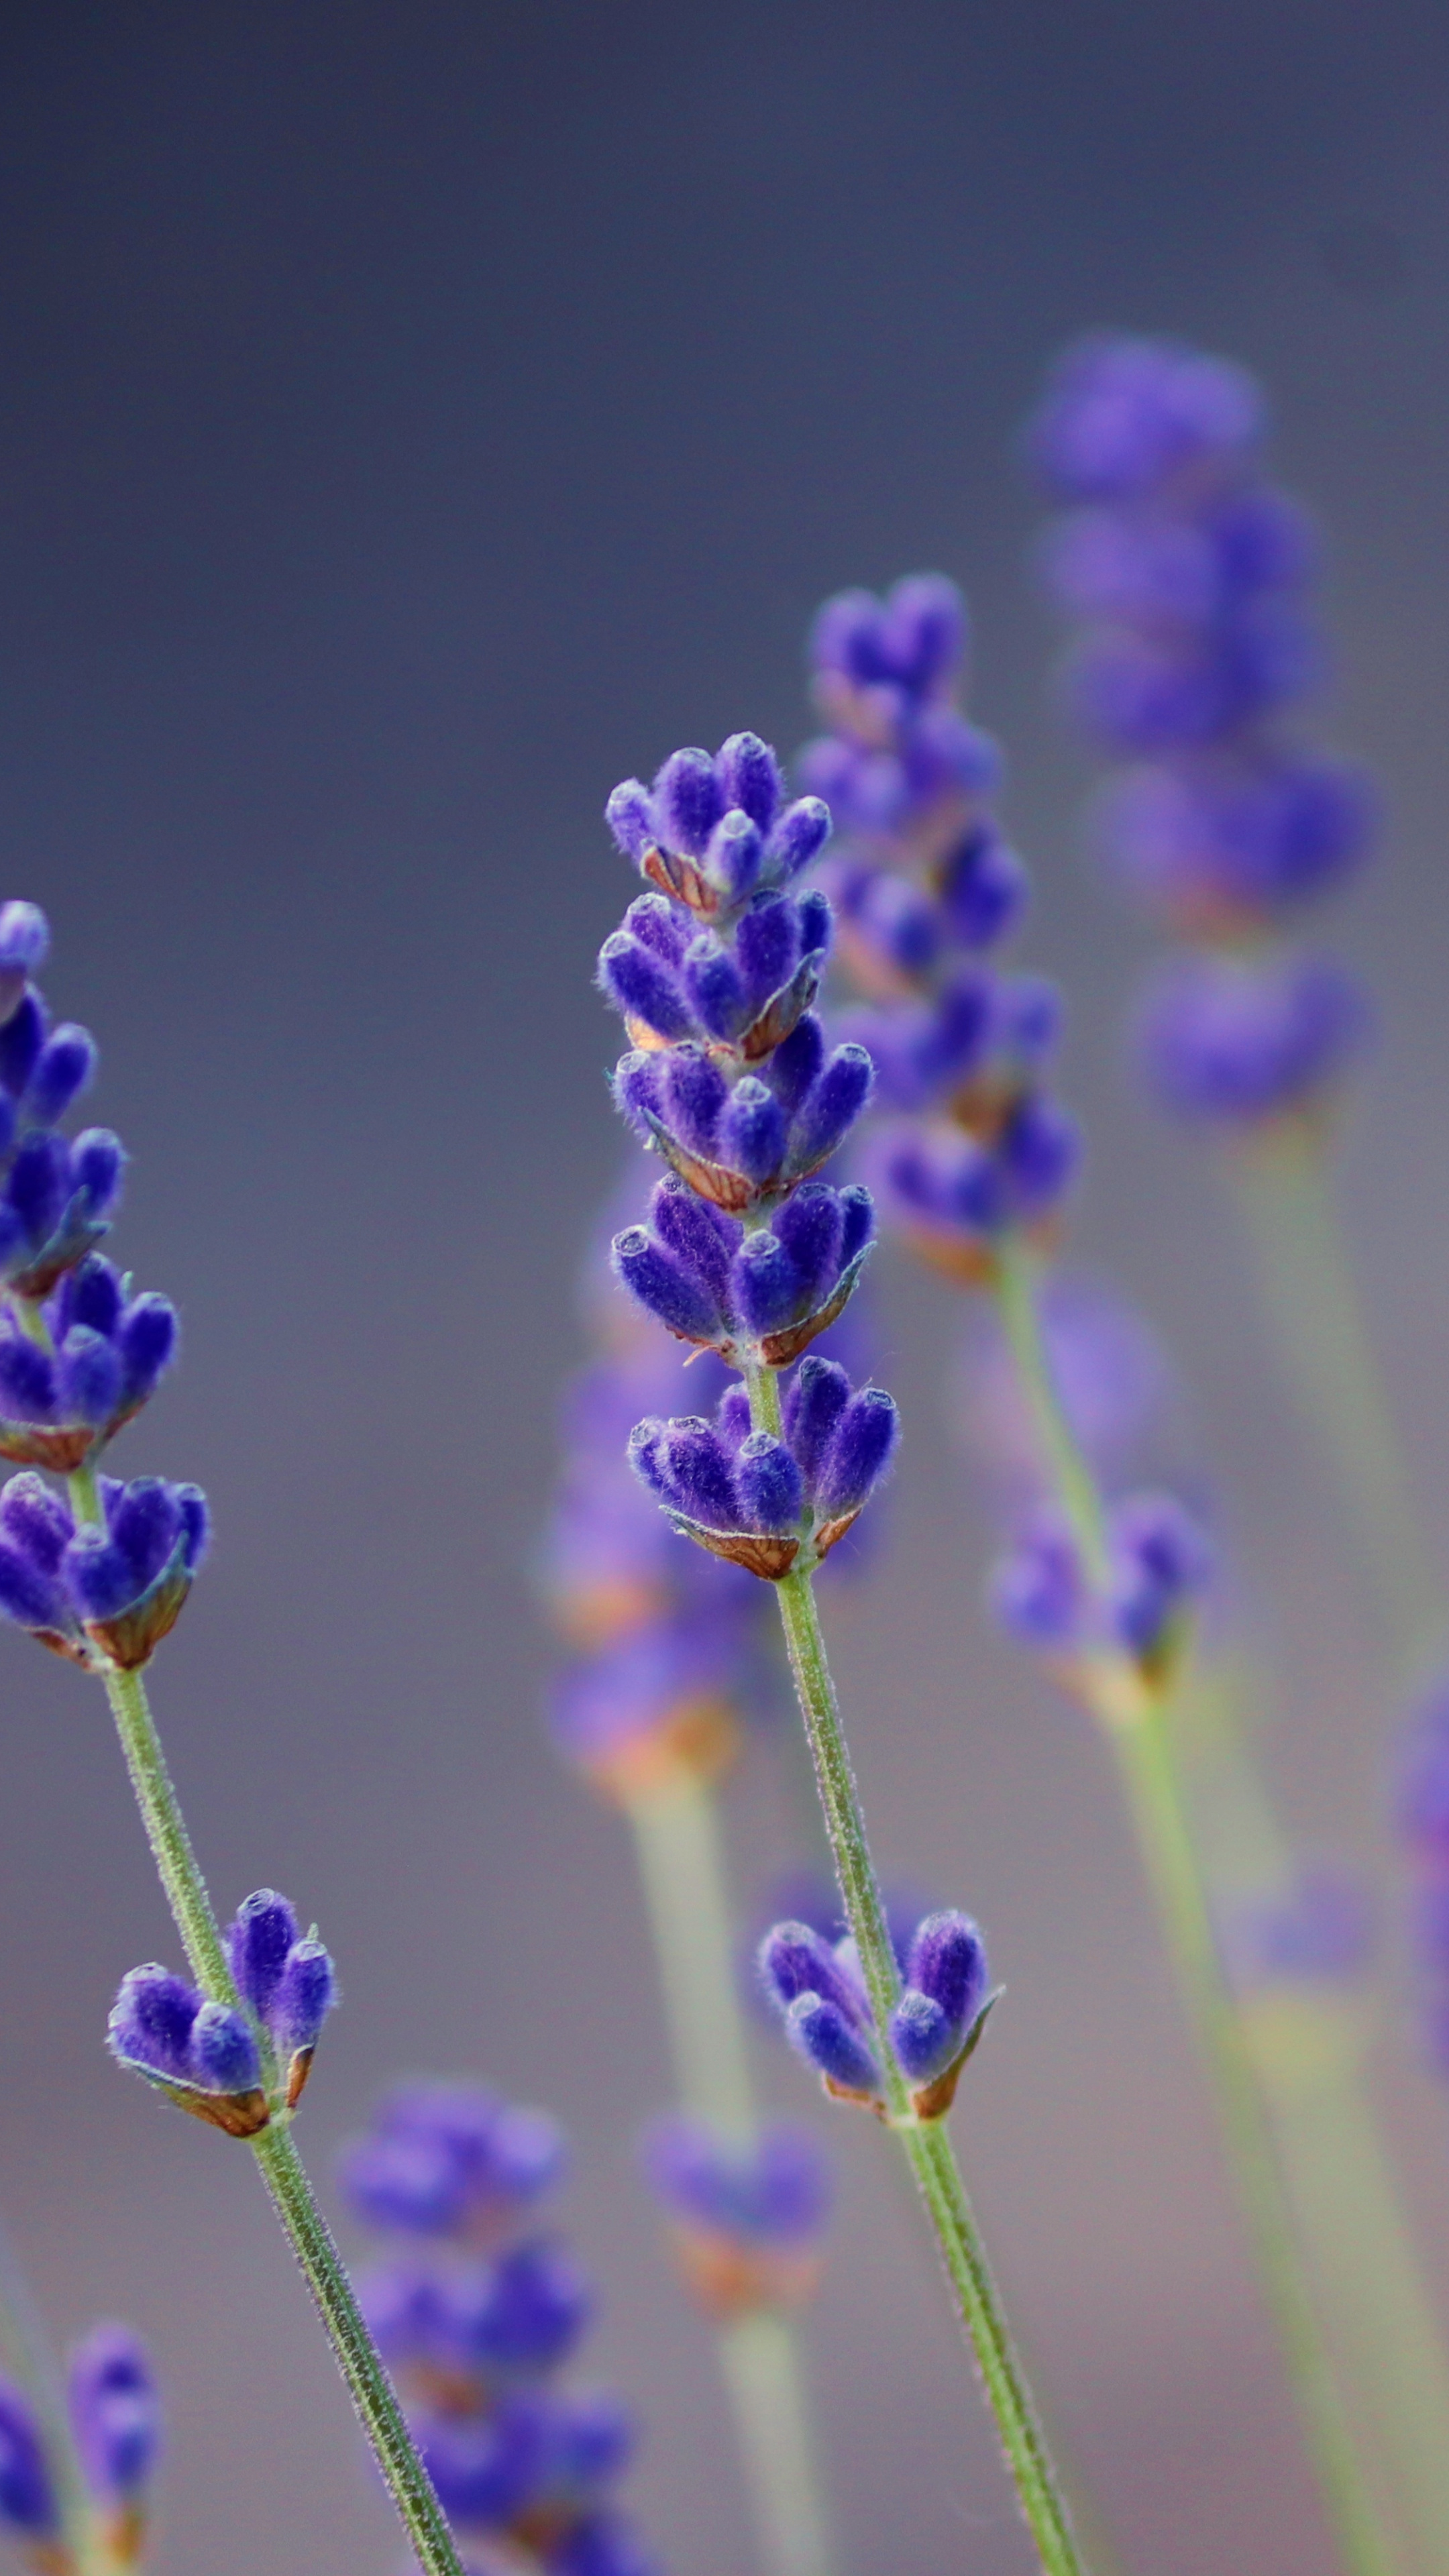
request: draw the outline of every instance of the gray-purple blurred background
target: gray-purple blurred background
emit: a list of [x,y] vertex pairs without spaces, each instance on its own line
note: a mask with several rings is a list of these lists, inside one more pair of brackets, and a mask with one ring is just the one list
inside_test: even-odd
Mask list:
[[[1383,1045],[1348,1150],[1348,1201],[1436,1558],[1449,1562],[1449,1178],[1441,1148],[1449,915],[1440,872],[1449,775],[1449,18],[1399,0],[906,0],[242,6],[11,4],[0,18],[0,831],[4,885],[53,915],[52,999],[102,1038],[98,1099],[136,1158],[119,1248],[184,1309],[185,1368],[126,1447],[126,1465],[201,1479],[216,1506],[216,1557],[155,1677],[159,1714],[219,1902],[274,1880],[320,1920],[346,1981],[301,2131],[316,2167],[398,2071],[475,2071],[561,2112],[578,2139],[569,2210],[606,2304],[592,2358],[647,2417],[636,2499],[676,2576],[745,2576],[749,2547],[707,2341],[676,2288],[630,2166],[635,2118],[668,2094],[649,1963],[623,1832],[551,1757],[539,1718],[549,1656],[527,1575],[553,1468],[554,1392],[579,1353],[570,1277],[619,1150],[601,1078],[616,1036],[588,986],[594,949],[630,891],[598,818],[615,777],[748,723],[788,749],[805,735],[801,637],[825,590],[939,564],[965,583],[977,621],[975,711],[1009,746],[1008,822],[1040,875],[1029,953],[1070,986],[1069,1088],[1093,1127],[1081,1242],[1144,1301],[1184,1364],[1280,1690],[1270,1756],[1286,1809],[1306,1835],[1380,1858],[1389,1697],[1373,1610],[1318,1463],[1266,1354],[1231,1216],[1204,1163],[1133,1103],[1116,1052],[1135,941],[1076,858],[1083,771],[1045,707],[1051,630],[1022,570],[1035,513],[1013,455],[1018,423],[1060,339],[1094,323],[1180,331],[1261,370],[1275,399],[1278,469],[1328,523],[1338,671],[1330,728],[1383,773],[1389,849],[1334,923],[1380,997]],[[887,1275],[886,1366],[909,1436],[875,1576],[836,1616],[842,1686],[881,1858],[984,1920],[1010,1993],[956,2120],[978,2199],[1051,2410],[1132,2571],[1319,2571],[1328,2563],[1100,1752],[1082,1721],[991,1637],[978,1601],[989,1536],[940,1396],[958,1305],[898,1267]],[[152,2338],[167,2388],[171,2446],[158,2570],[386,2576],[400,2553],[247,2157],[120,2079],[100,2043],[119,1972],[173,1945],[96,1690],[4,1637],[3,2208],[56,2328],[119,2310]],[[1029,2561],[925,2256],[868,2123],[837,2115],[846,2209],[810,2344],[848,2576],[1009,2576]],[[1378,2053],[1426,2243],[1443,2258],[1449,2113],[1390,2012]],[[741,1868],[758,1879],[778,1848],[762,1779],[738,1797]],[[778,2099],[809,2112],[797,2070],[762,2050]]]

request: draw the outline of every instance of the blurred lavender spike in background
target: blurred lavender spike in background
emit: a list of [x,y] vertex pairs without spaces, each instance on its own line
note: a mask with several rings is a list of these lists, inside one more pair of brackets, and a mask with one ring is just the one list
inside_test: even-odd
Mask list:
[[369,2132],[345,2146],[339,2164],[344,2192],[356,2215],[399,2245],[359,2280],[364,2311],[396,2381],[445,2510],[466,2548],[515,2550],[547,2576],[587,2569],[656,2576],[655,2562],[611,2496],[633,2448],[630,2418],[611,2396],[576,2390],[559,2379],[593,2313],[591,2289],[565,2245],[532,2231],[538,2206],[557,2185],[564,2162],[562,2134],[546,2115],[506,2103],[481,2086],[412,2084],[385,2099]]

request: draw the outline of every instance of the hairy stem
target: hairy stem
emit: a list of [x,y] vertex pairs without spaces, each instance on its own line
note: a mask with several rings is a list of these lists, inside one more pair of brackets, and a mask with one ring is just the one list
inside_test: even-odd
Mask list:
[[[733,2144],[750,2142],[758,2125],[736,1969],[716,1795],[710,1784],[682,1771],[627,1802],[651,1926],[682,2105]],[[720,2361],[731,2401],[763,2565],[775,2576],[827,2576],[831,2556],[810,2439],[797,2336],[783,2317],[759,2310],[719,2325]]]
[[[889,2019],[900,1992],[900,1982],[826,1655],[810,1575],[792,1572],[776,1585],[786,1643],[844,1906],[869,1996],[886,2090],[888,2122],[911,2166],[974,2355],[1027,2523],[1048,2576],[1082,2576],[1083,2564],[1029,2387],[1016,2352],[956,2160],[943,2124],[918,2122],[889,2038]],[[754,1427],[780,1434],[780,1396],[774,1373],[761,1369],[748,1374]]]
[[[278,2118],[250,2141],[251,2149],[313,2298],[361,2424],[425,2576],[462,2576],[461,2565],[424,2464],[414,2444],[389,2376],[362,2317],[349,2276],[320,2211],[285,2118]],[[193,1976],[208,1996],[238,2009],[240,2001],[211,1901],[192,1846],[140,1673],[105,1673],[107,1694],[146,1834]],[[70,1479],[77,1517],[94,1522],[100,1518],[94,1478],[87,1471]]]
[[[1294,2394],[1305,2439],[1345,2564],[1360,2576],[1385,2576],[1395,2563],[1359,2450],[1347,2421],[1335,2367],[1305,2266],[1290,2193],[1241,2014],[1223,1970],[1198,1857],[1189,1828],[1169,1712],[1160,1695],[1143,1687],[1124,1657],[1096,1657],[1097,1700],[1116,1759],[1182,2004],[1212,2089],[1223,2145]],[[1099,1574],[1106,1561],[1106,1514],[1096,1480],[1062,1411],[1046,1357],[1031,1257],[1019,1247],[1007,1247],[1000,1257],[998,1295],[1003,1324],[1061,1503],[1088,1562]]]

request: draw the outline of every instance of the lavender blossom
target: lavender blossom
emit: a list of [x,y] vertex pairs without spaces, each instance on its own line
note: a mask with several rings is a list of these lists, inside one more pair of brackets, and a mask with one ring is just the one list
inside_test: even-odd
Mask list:
[[92,1253],[62,1279],[43,1309],[49,1348],[20,1329],[12,1314],[0,1315],[0,1454],[14,1463],[68,1473],[88,1463],[145,1405],[174,1357],[177,1338],[176,1311],[165,1298],[150,1292],[133,1297],[112,1264]]
[[160,2448],[161,2428],[159,2396],[146,2348],[128,2326],[106,2323],[95,2326],[69,2356],[68,2383],[69,2412],[86,2489],[109,2523],[119,2545],[135,2556]]
[[653,2122],[644,2142],[645,2169],[653,2192],[670,2219],[672,2232],[689,2284],[712,2315],[727,2318],[761,2309],[789,2309],[812,2292],[819,2274],[819,2249],[834,2198],[832,2170],[814,2134],[787,2122],[770,2122],[747,2144],[724,2141],[704,2123],[682,2112]]
[[24,1471],[0,1488],[0,1612],[48,1647],[92,1670],[142,1668],[178,1619],[207,1547],[210,1516],[199,1488],[146,1477],[126,1484],[103,1476],[96,1481],[104,1525],[78,1524],[69,1503],[35,1471]]
[[631,1436],[630,1457],[634,1470],[660,1501],[673,1527],[712,1553],[770,1581],[819,1562],[847,1531],[889,1467],[898,1438],[898,1417],[891,1397],[871,1386],[854,1393],[839,1364],[812,1357],[801,1364],[784,1396],[782,1438],[751,1430],[748,1395],[739,1387],[724,1396],[712,1423],[700,1417],[643,1421]]
[[225,1937],[243,2009],[216,2001],[156,1963],[137,1968],[124,1977],[109,2022],[108,2045],[119,2062],[145,2077],[178,2106],[239,2138],[255,2137],[277,2114],[294,2112],[303,2090],[323,2023],[336,1998],[335,1972],[314,1932],[300,1938],[293,1909],[272,1890],[262,1890],[247,1899]]
[[1211,1560],[1203,1530],[1171,1495],[1132,1495],[1109,1509],[1106,1571],[1096,1581],[1068,1521],[1058,1510],[1044,1507],[1021,1531],[993,1571],[990,1597],[999,1620],[1018,1639],[1050,1657],[1068,1675],[1089,1674],[1101,1659],[1122,1658],[1148,1682],[1159,1683],[1173,1666],[1184,1643],[1188,1616],[1207,1579]]
[[[790,2044],[821,2077],[826,2092],[883,2112],[887,2101],[877,2036],[855,1946],[848,1937],[832,1944],[810,1924],[789,1922],[776,1925],[760,1946],[759,1967],[765,1990],[781,2015]],[[944,2117],[953,2102],[961,2071],[976,2046],[992,2002],[984,1947],[976,1924],[959,1912],[929,1914],[916,1928],[906,1954],[903,1991],[890,2019],[889,2044],[907,2084],[915,2117],[927,2123]]]

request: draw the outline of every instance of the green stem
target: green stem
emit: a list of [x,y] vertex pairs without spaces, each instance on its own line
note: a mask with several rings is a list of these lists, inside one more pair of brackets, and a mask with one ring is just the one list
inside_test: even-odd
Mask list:
[[1113,1745],[1179,1984],[1212,2085],[1225,2146],[1274,2325],[1298,2403],[1305,2439],[1346,2564],[1364,2576],[1385,2576],[1394,2563],[1347,2423],[1320,2318],[1303,2267],[1275,2147],[1239,2012],[1223,1975],[1214,1930],[1185,1816],[1164,1710],[1159,1703],[1135,1723],[1112,1729]]
[[1286,1369],[1329,1456],[1350,1515],[1356,1523],[1399,1651],[1411,1677],[1433,1667],[1445,1645],[1444,1595],[1428,1564],[1395,1425],[1356,1287],[1334,1202],[1324,1137],[1286,1123],[1279,1131],[1228,1157],[1227,1168],[1254,1251],[1264,1300]]
[[[1048,2576],[1082,2576],[1083,2565],[1029,2388],[1014,2350],[1003,2310],[950,2141],[941,2122],[919,2123],[889,2038],[889,2017],[900,1995],[900,1982],[823,1642],[810,1574],[793,1572],[776,1584],[787,1649],[848,1921],[872,2008],[886,2096],[888,2122],[911,2166],[979,2369],[1023,2511]],[[755,1428],[780,1433],[780,1395],[773,1372],[753,1369],[748,1378]]]
[[[681,2102],[730,2142],[749,2142],[758,2127],[737,1978],[716,1794],[708,1783],[682,1771],[627,1802],[654,1941]],[[809,2435],[797,2338],[783,2317],[757,2310],[720,2325],[717,2344],[737,2428],[763,2564],[776,2576],[827,2576],[831,2556]]]
[[[1344,2412],[1335,2372],[1305,2269],[1288,2189],[1239,2010],[1222,1968],[1208,1901],[1188,1824],[1168,1715],[1159,1694],[1122,1689],[1113,1658],[1102,1695],[1119,1719],[1108,1727],[1180,1996],[1213,2091],[1222,2139],[1299,2411],[1301,2424],[1346,2565],[1362,2576],[1384,2576],[1393,2563]],[[1107,1560],[1106,1516],[1101,1494],[1059,1402],[1043,1342],[1032,1257],[1020,1246],[1008,1246],[999,1258],[998,1297],[1004,1327],[1057,1492],[1090,1567],[1100,1573]]]
[[[278,2117],[249,2142],[330,2341],[364,2433],[426,2576],[462,2576],[461,2565],[427,2472],[412,2439],[388,2374],[363,2319],[350,2280],[318,2206],[285,2117]],[[217,1922],[169,1772],[141,1675],[107,1669],[107,1693],[145,1830],[193,1975],[208,1996],[238,2008],[240,2002]],[[78,1518],[99,1520],[95,1478],[84,1471],[70,1480]]]

